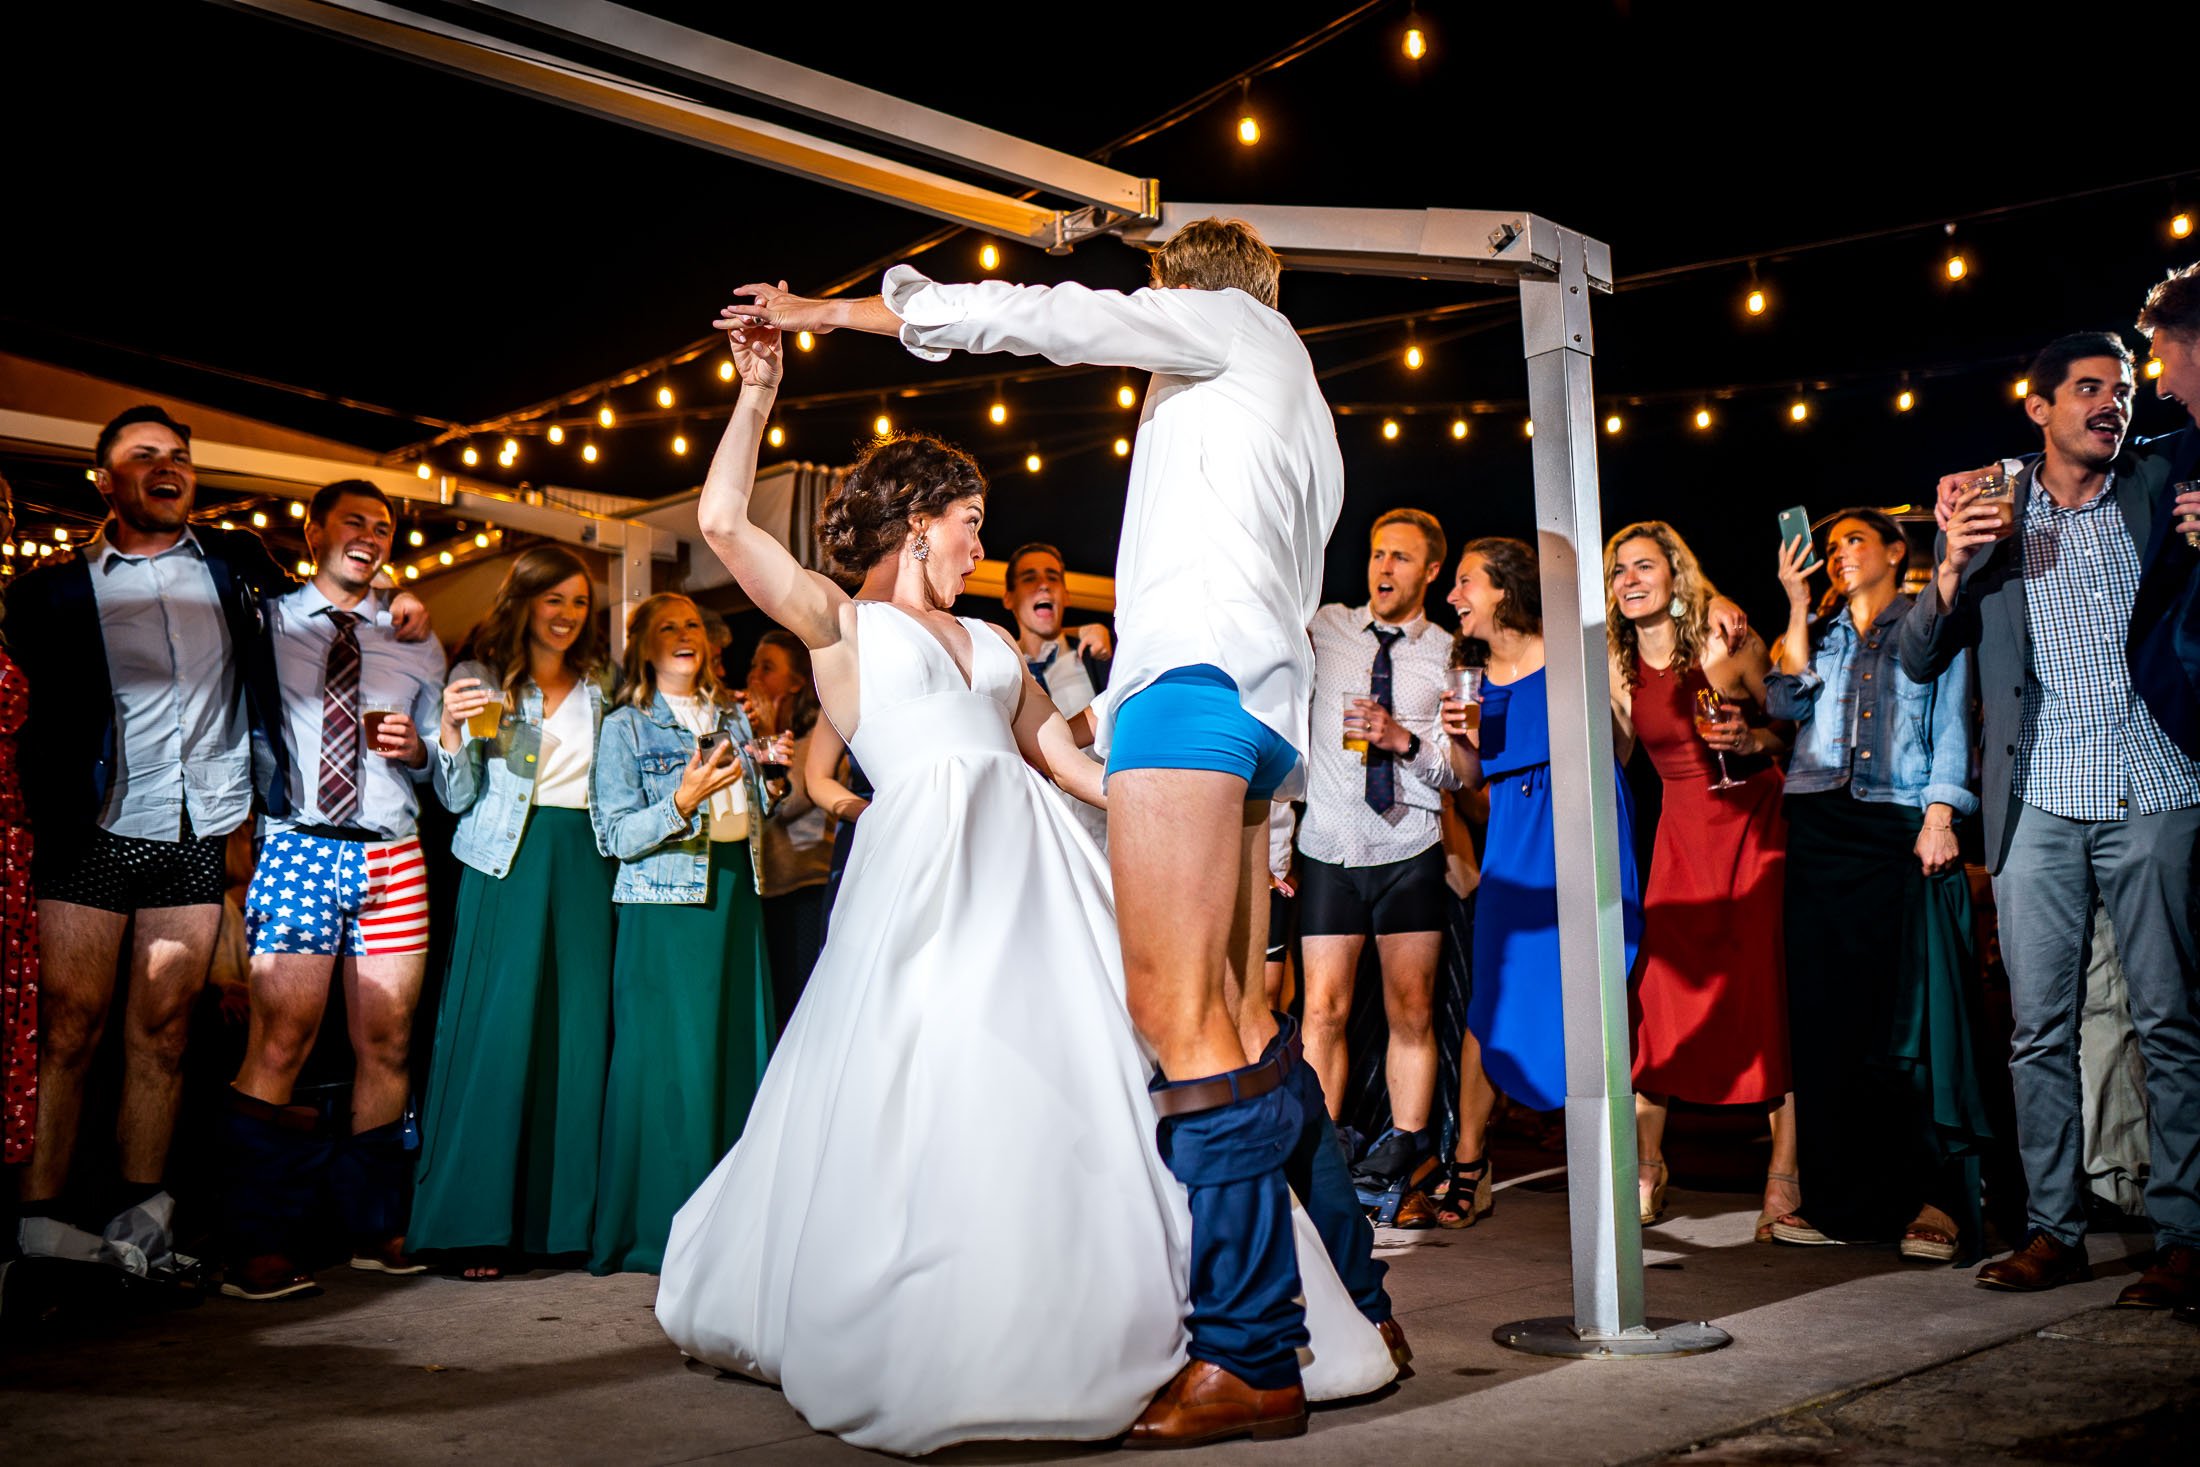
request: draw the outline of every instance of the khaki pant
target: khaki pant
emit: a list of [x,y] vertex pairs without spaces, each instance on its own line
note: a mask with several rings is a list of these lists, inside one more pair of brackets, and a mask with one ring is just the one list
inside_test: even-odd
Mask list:
[[2096,903],[2093,911],[2079,1039],[2084,1170],[2088,1188],[2095,1196],[2134,1216],[2144,1216],[2144,1178],[2149,1159],[2144,1071],[2138,1039],[2131,1022],[2128,991],[2107,906]]

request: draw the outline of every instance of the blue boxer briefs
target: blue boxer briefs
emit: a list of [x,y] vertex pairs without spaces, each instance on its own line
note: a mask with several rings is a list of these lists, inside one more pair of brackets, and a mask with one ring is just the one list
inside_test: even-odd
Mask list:
[[1268,799],[1296,765],[1298,754],[1284,738],[1243,710],[1235,681],[1219,667],[1203,664],[1169,670],[1130,696],[1116,711],[1107,766],[1109,776],[1124,769],[1156,768],[1208,770],[1238,775],[1248,782],[1248,799]]

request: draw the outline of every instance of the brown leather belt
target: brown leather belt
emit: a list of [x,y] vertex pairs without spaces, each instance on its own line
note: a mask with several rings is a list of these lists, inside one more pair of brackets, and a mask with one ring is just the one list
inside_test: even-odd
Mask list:
[[1286,1019],[1286,1038],[1277,1053],[1258,1064],[1185,1085],[1174,1086],[1150,1092],[1157,1116],[1166,1117],[1217,1109],[1238,1100],[1255,1098],[1279,1089],[1289,1068],[1297,1063],[1302,1053],[1302,1039],[1296,1023]]

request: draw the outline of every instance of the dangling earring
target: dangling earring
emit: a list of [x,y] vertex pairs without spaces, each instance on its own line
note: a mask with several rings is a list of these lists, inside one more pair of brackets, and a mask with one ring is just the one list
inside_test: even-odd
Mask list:
[[1668,611],[1670,618],[1676,621],[1682,619],[1686,608],[1682,599],[1676,593],[1669,602]]
[[926,532],[920,531],[914,538],[911,549],[912,559],[920,563],[927,561],[930,553]]

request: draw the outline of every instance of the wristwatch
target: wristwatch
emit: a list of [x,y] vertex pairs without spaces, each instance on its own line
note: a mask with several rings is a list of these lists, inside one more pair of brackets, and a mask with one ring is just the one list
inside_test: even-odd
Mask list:
[[1410,764],[1416,759],[1423,746],[1418,734],[1408,730],[1408,743],[1405,749],[1395,757],[1402,762]]

